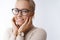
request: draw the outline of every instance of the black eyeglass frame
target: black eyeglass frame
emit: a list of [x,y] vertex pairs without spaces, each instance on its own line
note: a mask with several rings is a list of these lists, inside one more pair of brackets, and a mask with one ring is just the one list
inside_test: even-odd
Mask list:
[[[26,12],[28,15],[29,12],[33,12],[33,10],[25,9],[21,9],[21,10],[17,8],[13,8],[12,11],[15,16],[16,15],[17,15],[20,11],[21,13]],[[16,14],[13,12],[15,10],[18,12]]]

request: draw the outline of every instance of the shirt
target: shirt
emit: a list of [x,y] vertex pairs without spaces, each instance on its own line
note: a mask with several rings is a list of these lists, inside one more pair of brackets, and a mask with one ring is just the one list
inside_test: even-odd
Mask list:
[[38,28],[35,27],[31,29],[24,37],[19,35],[15,38],[15,36],[16,35],[12,34],[12,28],[9,28],[6,33],[5,35],[6,35],[4,40],[46,40],[46,35],[47,37],[45,30]]

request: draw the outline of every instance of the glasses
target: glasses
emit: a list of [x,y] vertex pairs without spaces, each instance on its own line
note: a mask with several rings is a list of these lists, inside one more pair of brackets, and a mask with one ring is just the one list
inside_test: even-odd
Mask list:
[[30,11],[31,13],[32,11],[33,10],[24,9],[20,10],[17,8],[13,8],[12,11],[14,15],[18,15],[20,13],[25,16],[26,15],[28,15]]

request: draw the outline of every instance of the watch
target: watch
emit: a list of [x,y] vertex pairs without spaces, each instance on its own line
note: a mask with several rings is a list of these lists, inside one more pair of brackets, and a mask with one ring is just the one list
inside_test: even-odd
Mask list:
[[24,36],[24,33],[22,32],[19,33],[20,36]]

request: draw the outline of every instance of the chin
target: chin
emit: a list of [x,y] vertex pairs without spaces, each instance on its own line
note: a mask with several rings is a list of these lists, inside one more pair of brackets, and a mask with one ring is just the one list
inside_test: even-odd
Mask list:
[[15,18],[16,25],[21,26],[25,21],[23,18]]
[[18,23],[19,27],[20,26],[24,23]]
[[24,22],[16,22],[17,25],[21,26],[23,23]]

